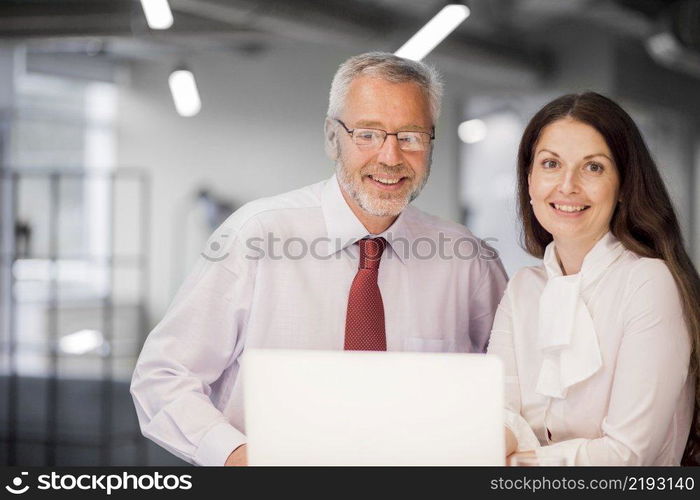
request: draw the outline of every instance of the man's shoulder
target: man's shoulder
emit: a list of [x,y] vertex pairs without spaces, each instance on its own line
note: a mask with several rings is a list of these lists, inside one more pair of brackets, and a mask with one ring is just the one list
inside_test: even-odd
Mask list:
[[472,232],[467,227],[462,224],[430,214],[419,209],[413,205],[409,205],[406,209],[406,214],[412,229],[416,234],[416,236],[431,237],[437,237],[440,233],[453,238],[476,238]]
[[490,239],[477,236],[472,231],[462,224],[427,213],[415,207],[409,205],[407,214],[410,226],[410,232],[414,241],[418,239],[430,240],[439,253],[447,258],[459,267],[466,268],[470,273],[474,272],[483,276],[490,275],[504,287],[507,277],[496,248],[490,245]]
[[252,222],[264,216],[274,216],[296,210],[303,209],[318,208],[321,204],[321,191],[327,180],[276,195],[257,199],[246,203],[228,217],[222,226],[233,232],[241,231]]

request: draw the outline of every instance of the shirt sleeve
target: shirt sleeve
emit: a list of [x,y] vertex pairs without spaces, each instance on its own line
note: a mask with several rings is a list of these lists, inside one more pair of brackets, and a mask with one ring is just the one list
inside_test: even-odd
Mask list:
[[493,258],[487,260],[480,255],[478,261],[482,269],[479,283],[472,294],[470,304],[469,333],[471,344],[471,352],[478,353],[486,352],[490,334],[497,308],[507,284],[507,275],[500,260],[494,250]]
[[631,270],[632,277],[623,303],[624,333],[618,353],[608,412],[602,424],[603,437],[595,439],[575,439],[540,448],[537,452],[538,458],[553,455],[565,456],[567,463],[579,465],[653,465],[656,457],[665,444],[664,440],[675,413],[688,376],[691,347],[678,290],[671,274],[663,261],[656,259],[641,259],[639,267]]
[[503,361],[505,380],[505,425],[514,435],[517,441],[517,451],[523,451],[532,450],[540,446],[539,441],[528,423],[521,415],[521,408],[520,387],[513,338],[511,304],[507,289],[497,309],[488,347],[487,353],[498,356]]
[[212,384],[217,381],[225,370],[235,364],[243,348],[240,336],[246,321],[252,297],[254,270],[254,262],[245,255],[241,236],[222,226],[210,238],[194,269],[184,282],[164,317],[148,336],[138,360],[132,377],[131,390],[141,430],[144,435],[180,458],[196,465],[223,465],[231,452],[246,441],[243,433],[230,424],[227,419],[211,400]]

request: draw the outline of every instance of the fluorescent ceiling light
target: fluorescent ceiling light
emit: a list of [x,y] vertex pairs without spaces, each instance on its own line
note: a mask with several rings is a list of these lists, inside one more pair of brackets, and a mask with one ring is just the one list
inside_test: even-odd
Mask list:
[[177,112],[180,116],[187,117],[195,116],[201,110],[201,102],[193,73],[190,71],[181,69],[173,72],[169,77],[169,85]]
[[652,54],[654,56],[670,58],[674,58],[678,56],[680,52],[680,46],[678,40],[670,33],[666,32],[662,32],[654,35],[647,39],[646,44],[647,48]]
[[162,30],[170,28],[173,23],[173,16],[167,0],[141,0],[141,4],[149,27],[155,30]]
[[451,4],[445,7],[436,15],[399,49],[394,54],[400,57],[417,61],[419,61],[423,59],[429,53],[465,20],[469,16],[470,12],[469,8],[465,5]]
[[104,339],[102,333],[96,330],[85,329],[63,336],[59,341],[59,347],[61,351],[68,354],[81,355],[95,350],[102,346],[104,342]]
[[458,128],[458,136],[464,143],[470,144],[479,142],[485,138],[487,134],[487,126],[482,120],[474,119],[461,123]]

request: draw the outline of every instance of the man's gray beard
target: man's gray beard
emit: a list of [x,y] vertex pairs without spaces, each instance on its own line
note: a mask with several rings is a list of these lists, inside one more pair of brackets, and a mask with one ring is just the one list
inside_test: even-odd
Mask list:
[[419,186],[402,199],[391,198],[385,199],[370,195],[361,185],[356,185],[350,174],[345,167],[338,143],[338,149],[339,153],[336,162],[336,172],[339,183],[342,189],[357,203],[359,207],[370,215],[379,217],[398,216],[407,205],[416,199],[426,184],[430,174],[432,158],[432,149],[428,160],[425,175]]

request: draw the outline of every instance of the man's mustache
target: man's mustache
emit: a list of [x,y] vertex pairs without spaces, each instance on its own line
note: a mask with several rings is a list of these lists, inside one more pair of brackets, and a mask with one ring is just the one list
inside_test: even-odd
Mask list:
[[362,174],[365,175],[384,175],[392,177],[404,177],[413,178],[411,171],[402,166],[379,166],[375,165],[366,168],[366,171],[364,168]]

